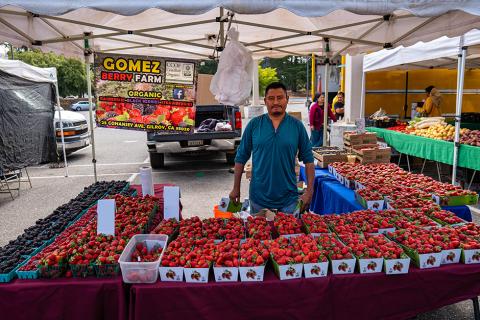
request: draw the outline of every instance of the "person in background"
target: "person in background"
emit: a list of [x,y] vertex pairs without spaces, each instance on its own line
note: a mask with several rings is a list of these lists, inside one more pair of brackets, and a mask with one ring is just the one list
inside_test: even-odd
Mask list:
[[333,107],[335,114],[337,120],[343,119],[344,115],[344,93],[340,91],[337,95],[337,102],[335,102]]
[[[323,145],[323,137],[324,107],[325,99],[323,94],[317,93],[314,98],[314,102],[311,106],[309,114],[309,120],[311,132],[310,140],[313,147],[318,147]],[[336,118],[332,111],[330,107],[328,109],[328,117],[335,122]]]
[[418,107],[417,106],[416,111],[426,117],[434,117],[441,116],[440,106],[442,99],[441,95],[437,88],[433,87],[435,86],[430,86],[425,89],[427,97],[422,107]]

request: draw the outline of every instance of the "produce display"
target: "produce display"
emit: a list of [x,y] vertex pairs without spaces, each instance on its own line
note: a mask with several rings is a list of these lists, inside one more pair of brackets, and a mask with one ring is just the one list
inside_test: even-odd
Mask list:
[[269,256],[269,252],[265,246],[260,240],[256,239],[247,239],[240,247],[240,255],[239,266],[244,267],[249,267],[260,266],[264,265],[268,260]]
[[274,221],[274,225],[280,235],[287,235],[298,234],[302,233],[301,226],[300,222],[292,215],[286,214],[279,212],[275,217]]
[[[317,215],[309,212],[298,218],[281,212],[277,213],[271,223],[261,216],[249,216],[245,220],[234,217],[229,219],[193,217],[179,221],[174,219],[162,220],[160,199],[149,196],[141,197],[120,195],[129,192],[127,183],[97,184],[98,190],[87,188],[84,194],[89,198],[112,197],[116,202],[115,235],[97,234],[96,205],[81,204],[83,211],[55,236],[27,256],[10,249],[15,244],[19,246],[32,243],[19,238],[0,250],[8,258],[1,261],[21,278],[96,277],[116,276],[121,273],[126,283],[152,283],[160,274],[161,281],[186,281],[192,283],[208,283],[212,267],[215,281],[262,281],[266,266],[270,264],[280,280],[319,277],[338,274],[383,272],[388,275],[407,273],[411,262],[419,268],[433,268],[452,263],[480,263],[480,227],[473,223],[467,223],[450,212],[440,208],[435,199],[472,196],[472,193],[451,185],[436,182],[427,177],[406,172],[392,164],[377,164],[361,166],[347,163],[333,163],[330,169],[338,176],[349,176],[359,197],[370,200],[385,200],[390,210],[364,210],[343,214]],[[56,212],[52,216],[63,222]]]
[[48,241],[50,241],[62,232],[71,224],[85,213],[85,210],[92,206],[98,200],[110,195],[121,193],[130,194],[134,192],[128,188],[128,183],[125,181],[102,181],[93,184],[87,187],[72,200],[54,210],[51,214],[44,218],[36,221],[35,225],[24,230],[24,233],[16,238],[0,249],[0,274],[6,274],[5,281],[10,281],[14,276],[15,269],[31,255],[35,253],[45,246]]
[[144,233],[148,231],[150,221],[156,213],[158,198],[148,196],[142,197],[127,197],[119,195],[114,196],[117,209],[115,220],[115,236],[97,235],[96,207],[92,207],[83,217],[58,236],[53,242],[30,259],[26,266],[22,267],[21,272],[35,264],[38,269],[39,275],[46,278],[55,278],[63,276],[84,277],[97,274],[98,277],[115,275],[119,273],[118,259],[129,239],[136,234]]
[[305,226],[308,233],[327,233],[329,232],[328,227],[325,221],[319,215],[311,213],[307,213],[302,215],[302,220]]
[[461,134],[460,143],[475,146],[480,146],[480,130],[461,129]]
[[251,238],[261,240],[267,240],[271,238],[271,227],[269,223],[267,221],[265,217],[256,216],[256,217],[249,216],[247,219],[247,225],[248,237]]
[[172,218],[171,218],[167,220],[163,220],[150,232],[153,234],[164,234],[170,236],[172,236],[176,231],[177,233],[180,224],[176,219]]
[[437,205],[474,205],[478,203],[478,194],[472,191],[464,190],[460,187],[447,183],[443,183],[421,174],[415,174],[405,171],[398,166],[392,163],[384,164],[359,164],[340,162],[330,164],[329,169],[340,182],[344,181],[347,176],[349,181],[355,188],[361,204],[367,208],[367,201],[372,201],[384,199],[386,208],[393,209],[412,208],[429,207],[438,209]]
[[[390,130],[424,137],[439,140],[450,141],[454,141],[455,133],[455,126],[447,123],[443,117],[431,117],[423,118],[417,117],[408,123],[408,125],[404,123],[387,129]],[[465,128],[460,128],[460,143],[473,146],[480,146],[480,130],[472,130]]]
[[135,247],[135,251],[131,254],[130,258],[130,262],[151,262],[155,261],[159,259],[163,249],[164,248],[156,244],[153,248],[149,249],[146,243],[147,242],[139,242]]

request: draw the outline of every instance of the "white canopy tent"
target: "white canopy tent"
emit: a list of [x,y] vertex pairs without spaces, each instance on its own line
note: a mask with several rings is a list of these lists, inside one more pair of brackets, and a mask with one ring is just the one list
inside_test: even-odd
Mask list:
[[32,66],[21,61],[12,60],[0,59],[0,70],[11,75],[26,79],[35,82],[41,82],[52,83],[55,87],[58,110],[62,144],[63,154],[65,166],[65,176],[68,176],[68,172],[66,158],[66,154],[64,138],[63,131],[63,124],[61,118],[61,111],[59,97],[58,85],[57,76],[57,72],[56,68],[43,68]]
[[[114,2],[106,0],[87,0],[81,1],[51,0],[47,3],[24,0],[11,1],[0,0],[0,24],[4,26],[0,31],[0,38],[17,46],[25,46],[80,57],[85,55],[89,72],[88,58],[92,52],[103,52],[200,59],[217,58],[226,43],[225,32],[232,25],[240,31],[240,40],[252,53],[254,59],[292,55],[308,56],[312,53],[330,58],[347,53],[353,54],[370,52],[385,48],[407,45],[444,36],[457,36],[473,28],[480,28],[480,8],[477,0],[465,0],[460,3],[452,1],[426,0],[419,3],[415,0],[399,0],[394,2],[381,0],[296,0],[272,1],[250,0],[237,1],[227,0],[194,0],[178,2],[161,0],[151,1],[145,0]],[[92,152],[95,153],[94,136],[92,131]],[[325,116],[328,107],[325,103]]]
[[[464,76],[466,65],[469,67],[480,67],[480,30],[475,29],[468,32],[463,35],[451,38],[447,37],[443,37],[429,42],[420,42],[408,47],[401,46],[390,50],[383,50],[369,54],[364,56],[363,77],[365,80],[365,73],[371,71],[376,71],[393,69],[452,68],[457,68],[457,92],[455,122],[455,136],[454,143],[453,164],[452,183],[456,184],[456,172],[458,161],[458,155],[460,135],[460,126],[464,85]],[[365,104],[365,90],[363,90],[361,102],[362,116],[364,116]]]

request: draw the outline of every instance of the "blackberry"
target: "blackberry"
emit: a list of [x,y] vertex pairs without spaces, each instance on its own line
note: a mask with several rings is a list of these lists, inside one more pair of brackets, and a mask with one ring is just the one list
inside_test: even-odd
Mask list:
[[154,105],[148,105],[144,107],[142,115],[148,115],[152,114],[156,110],[156,106]]
[[134,104],[133,107],[134,108],[140,111],[143,116],[144,109],[144,105],[142,104]]

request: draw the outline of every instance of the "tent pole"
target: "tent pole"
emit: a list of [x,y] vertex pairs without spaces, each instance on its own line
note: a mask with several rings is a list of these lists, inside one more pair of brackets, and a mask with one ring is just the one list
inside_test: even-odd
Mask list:
[[[59,80],[55,81],[56,97],[58,109],[59,117],[59,121],[61,136],[63,154],[65,170],[65,177],[68,177],[68,170],[65,145],[64,137],[63,124],[61,114],[62,114],[62,110],[60,104],[59,92],[58,85],[58,81]],[[55,136],[56,134],[56,127],[55,129]]]
[[405,95],[404,112],[404,118],[408,117],[407,116],[408,104],[408,94],[409,78],[409,74],[407,70],[406,74],[405,85]]
[[[92,149],[92,160],[94,172],[94,181],[96,182],[98,181],[97,176],[96,158],[95,151],[94,127],[93,115],[92,96],[92,91],[90,77],[90,68],[91,62],[90,64],[91,54],[90,47],[88,38],[85,38],[84,43],[85,52],[84,50],[85,58],[87,87],[89,106],[89,116],[90,130],[90,134]],[[91,33],[85,33],[86,36]]]
[[328,94],[329,70],[329,63],[328,58],[325,64],[325,81],[324,88],[325,96],[324,109],[323,130],[323,146],[327,146],[327,135],[328,115],[329,108],[328,101]]
[[455,120],[455,129],[454,148],[453,161],[452,184],[456,186],[456,173],[458,162],[458,158],[460,143],[460,128],[461,116],[463,97],[464,83],[465,63],[467,51],[467,47],[463,46],[464,40],[464,36],[461,36],[460,41],[460,51],[458,57],[457,85],[456,109]]
[[315,56],[312,52],[311,57],[311,100],[313,101],[315,94],[315,88],[316,88],[315,84],[316,78],[315,67],[316,63],[315,58]]
[[360,109],[360,118],[365,118],[365,98],[366,90],[365,86],[366,74],[365,72],[362,72],[362,79],[361,90]]

